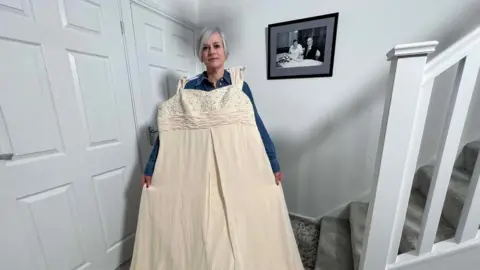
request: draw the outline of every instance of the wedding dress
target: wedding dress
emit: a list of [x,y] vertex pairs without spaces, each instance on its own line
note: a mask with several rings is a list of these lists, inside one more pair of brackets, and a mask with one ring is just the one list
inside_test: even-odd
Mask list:
[[232,85],[210,91],[184,90],[185,80],[179,82],[177,94],[162,104],[158,112],[158,124],[160,131],[160,147],[151,186],[143,188],[131,270],[299,270],[303,268],[288,215],[281,185],[277,186],[255,121],[253,107],[249,99],[243,92],[243,68],[231,68]]

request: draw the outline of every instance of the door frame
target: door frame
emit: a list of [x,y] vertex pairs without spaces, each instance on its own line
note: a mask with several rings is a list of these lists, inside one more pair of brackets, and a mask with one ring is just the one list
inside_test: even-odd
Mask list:
[[[125,54],[129,79],[130,89],[132,97],[132,102],[134,110],[134,115],[136,130],[137,141],[142,169],[142,173],[147,161],[152,147],[147,143],[149,140],[149,135],[147,129],[144,127],[148,124],[143,115],[143,109],[141,82],[139,76],[139,69],[136,48],[134,29],[134,25],[132,15],[132,5],[136,5],[140,6],[182,25],[192,30],[197,38],[199,32],[198,30],[198,26],[193,23],[181,19],[176,16],[164,11],[161,6],[150,0],[118,0],[119,8],[122,21],[120,22],[122,26]],[[201,65],[197,61],[196,67],[196,71],[198,74],[201,70]]]

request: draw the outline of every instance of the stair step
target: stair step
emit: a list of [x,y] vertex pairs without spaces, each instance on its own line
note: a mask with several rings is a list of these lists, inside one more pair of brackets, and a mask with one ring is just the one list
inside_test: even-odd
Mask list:
[[476,141],[468,144],[464,146],[464,147],[458,156],[455,162],[455,168],[459,169],[460,171],[464,171],[468,173],[466,174],[472,175],[476,160],[479,152],[480,146],[480,141]]
[[350,226],[349,221],[331,217],[325,217],[321,219],[320,235],[315,270],[352,270],[353,268],[352,246],[351,239]]
[[[442,212],[443,217],[452,225],[456,228],[458,223],[465,200],[465,199],[470,182],[470,176],[466,173],[454,168],[452,175],[445,200],[444,206]],[[419,188],[423,195],[427,197],[432,179],[434,167],[430,165],[428,165],[419,169],[416,175],[419,184]]]
[[[415,249],[417,244],[423,215],[426,202],[426,198],[420,190],[414,189],[413,188],[409,201],[404,227],[402,233],[399,249],[399,254],[411,251]],[[358,269],[361,255],[364,234],[368,209],[368,203],[354,202],[350,204],[350,221],[351,231],[352,253],[355,269]],[[443,217],[441,217],[435,242],[439,242],[453,237],[455,233],[455,228]]]
[[[399,253],[405,253],[415,249],[419,238],[421,224],[426,203],[426,199],[419,189],[413,189],[409,201],[409,205],[408,205],[405,223],[403,230],[399,249]],[[455,229],[442,217],[439,224],[436,237],[435,242],[439,242],[453,237],[455,233]]]
[[464,164],[464,169],[471,175],[472,175],[479,152],[480,146],[480,141],[476,141],[466,145],[463,150]]
[[354,270],[358,269],[359,266],[362,249],[363,240],[365,228],[368,209],[368,203],[358,202],[352,202],[350,205],[350,217],[349,217],[351,232],[352,253],[354,264]]

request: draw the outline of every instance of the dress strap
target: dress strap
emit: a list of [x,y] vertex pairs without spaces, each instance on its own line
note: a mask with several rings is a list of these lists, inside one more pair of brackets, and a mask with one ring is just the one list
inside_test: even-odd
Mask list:
[[241,66],[237,66],[239,67],[233,67],[229,69],[230,75],[232,80],[232,84],[234,85],[239,84],[243,84],[244,78],[244,73],[245,67]]
[[186,77],[182,77],[178,82],[177,90],[177,94],[183,90],[184,90],[184,88],[187,82],[188,82],[188,78]]

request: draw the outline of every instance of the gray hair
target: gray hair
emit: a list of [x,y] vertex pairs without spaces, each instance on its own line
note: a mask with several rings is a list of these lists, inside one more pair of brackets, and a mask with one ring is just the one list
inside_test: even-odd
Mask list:
[[202,31],[197,40],[196,48],[197,56],[198,57],[200,61],[202,61],[201,56],[203,48],[203,46],[208,40],[212,34],[217,33],[219,34],[222,39],[223,47],[224,47],[225,57],[227,59],[229,55],[229,53],[225,36],[224,32],[218,27],[213,27],[215,28],[206,28]]

